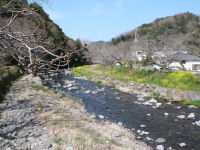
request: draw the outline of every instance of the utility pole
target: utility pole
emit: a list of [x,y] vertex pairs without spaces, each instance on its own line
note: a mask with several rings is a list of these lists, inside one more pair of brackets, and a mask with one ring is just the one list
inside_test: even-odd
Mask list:
[[135,30],[135,37],[134,41],[136,44],[137,40],[137,27]]

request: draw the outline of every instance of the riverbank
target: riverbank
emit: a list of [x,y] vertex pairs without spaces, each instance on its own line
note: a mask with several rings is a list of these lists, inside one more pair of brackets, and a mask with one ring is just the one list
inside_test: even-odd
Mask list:
[[14,81],[21,75],[20,70],[17,66],[0,66],[0,103],[3,100],[6,94],[6,93],[9,89]]
[[118,150],[137,149],[139,150],[152,149],[145,144],[136,140],[133,134],[121,126],[121,124],[116,124],[106,121],[96,121],[96,116],[89,114],[81,104],[79,100],[69,97],[64,94],[57,91],[49,90],[41,85],[41,82],[39,78],[34,78],[29,75],[15,82],[6,96],[4,102],[0,105],[2,113],[0,120],[0,149],[10,149],[50,149],[85,150],[109,149]]
[[132,93],[135,92],[144,92],[151,96],[162,99],[173,101],[180,101],[185,104],[193,104],[199,106],[200,94],[200,88],[199,84],[200,82],[199,77],[187,72],[158,72],[154,71],[136,70],[131,70],[127,68],[119,67],[107,66],[94,65],[90,66],[86,66],[78,67],[72,70],[73,75],[80,77],[86,76],[88,80],[93,81],[99,84],[102,84],[114,87],[124,92]]

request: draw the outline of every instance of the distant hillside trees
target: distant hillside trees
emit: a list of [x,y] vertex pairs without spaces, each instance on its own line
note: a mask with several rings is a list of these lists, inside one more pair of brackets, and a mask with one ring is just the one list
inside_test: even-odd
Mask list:
[[[153,22],[148,24],[144,24],[138,27],[137,30],[133,30],[129,32],[125,33],[113,38],[110,42],[99,45],[95,45],[89,46],[89,51],[92,59],[96,61],[97,60],[102,63],[109,64],[113,64],[119,61],[122,65],[125,64],[130,64],[134,62],[138,61],[137,58],[136,53],[139,52],[146,55],[146,60],[141,64],[156,64],[164,68],[168,69],[168,64],[175,59],[174,53],[177,52],[186,51],[190,54],[196,55],[200,56],[200,17],[191,13],[187,12],[185,13],[176,15],[157,19]],[[163,57],[159,54],[164,54],[168,57]],[[135,35],[138,38],[135,41]]]

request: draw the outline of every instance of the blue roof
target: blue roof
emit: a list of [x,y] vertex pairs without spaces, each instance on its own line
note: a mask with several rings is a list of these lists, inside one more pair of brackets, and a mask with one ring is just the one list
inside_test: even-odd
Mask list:
[[200,57],[192,55],[191,55],[184,53],[178,52],[180,53],[176,53],[178,54],[176,55],[178,60],[192,61],[200,61]]

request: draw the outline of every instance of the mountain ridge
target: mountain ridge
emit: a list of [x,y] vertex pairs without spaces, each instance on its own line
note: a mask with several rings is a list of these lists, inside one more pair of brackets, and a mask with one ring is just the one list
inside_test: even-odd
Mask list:
[[114,38],[112,38],[111,43],[115,45],[121,43],[119,42],[124,42],[131,41],[135,40],[135,32],[137,32],[137,40],[144,39],[144,38],[156,40],[171,39],[175,39],[176,41],[180,40],[183,45],[187,46],[191,46],[195,48],[200,48],[200,44],[199,46],[200,40],[200,17],[196,15],[189,12],[185,12],[185,13],[176,14],[176,15],[162,18],[158,18],[154,21],[150,23],[144,24],[140,26],[136,29],[132,30],[127,33]]

